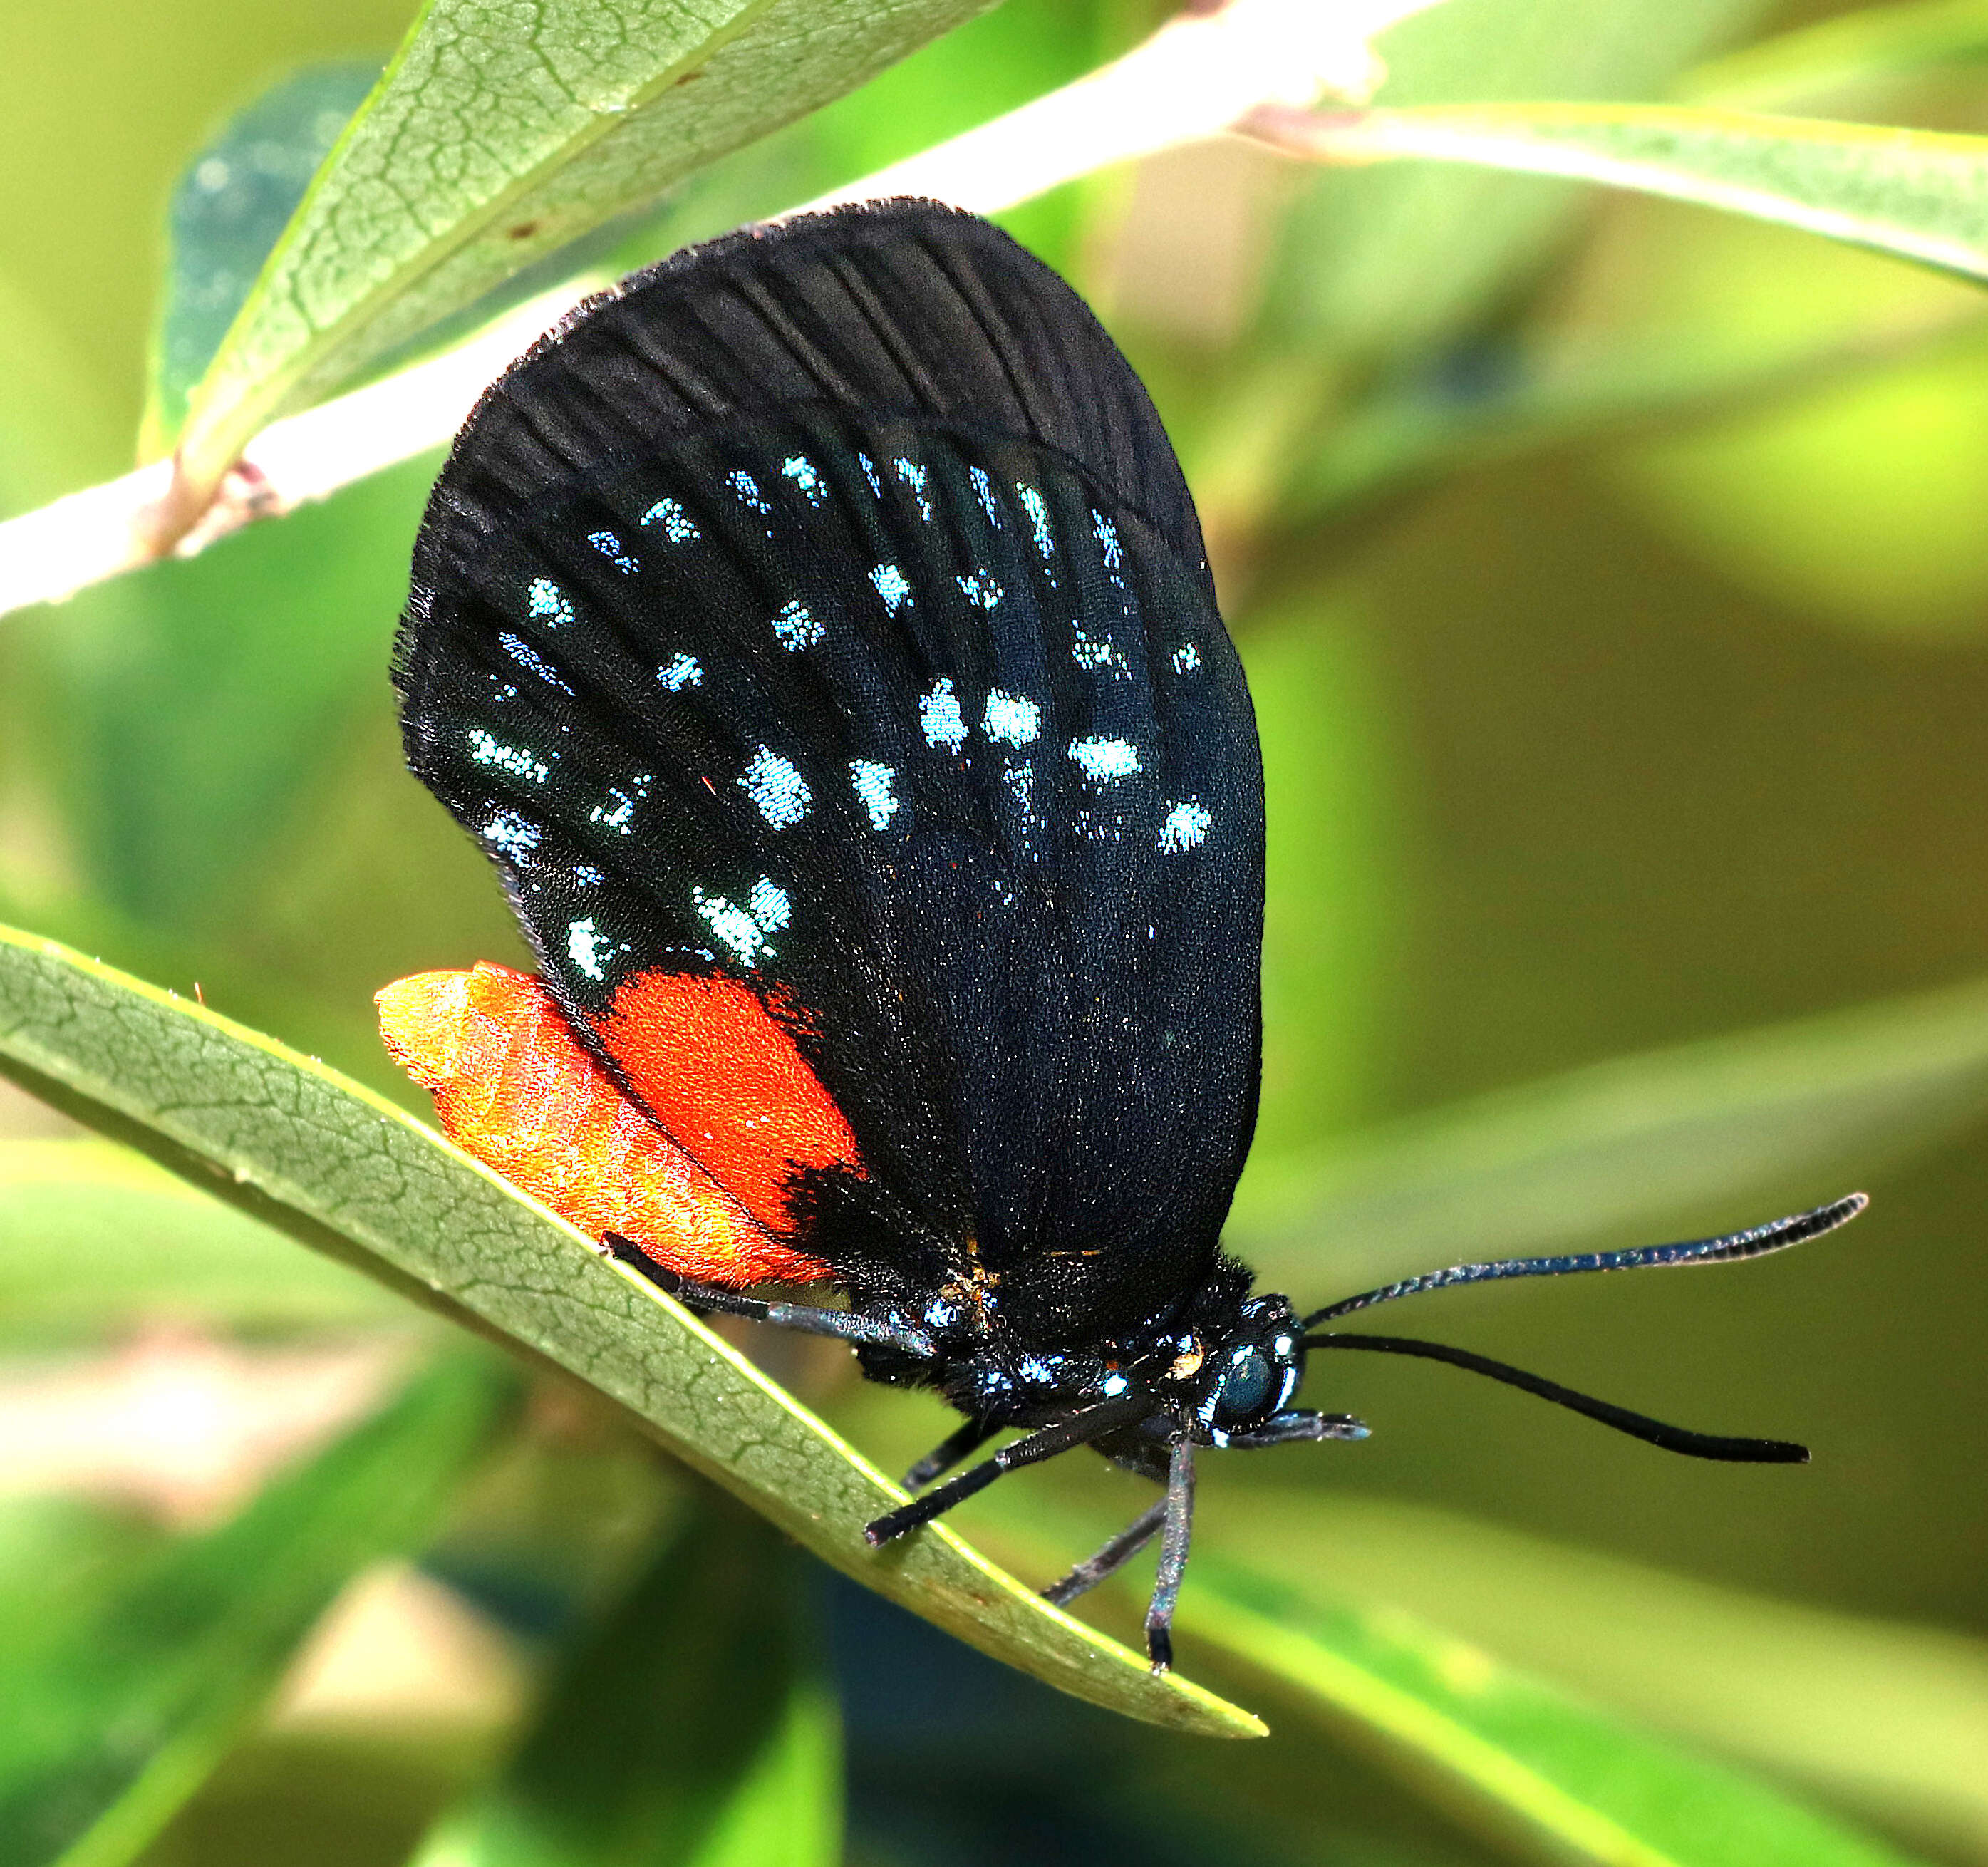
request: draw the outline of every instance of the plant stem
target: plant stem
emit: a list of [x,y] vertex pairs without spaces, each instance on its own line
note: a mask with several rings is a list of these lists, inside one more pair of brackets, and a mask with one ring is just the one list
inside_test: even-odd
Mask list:
[[[1371,95],[1383,73],[1371,43],[1380,32],[1439,0],[1229,0],[1223,6],[1187,9],[1118,60],[999,118],[806,206],[901,194],[934,196],[982,213],[996,211],[1099,168],[1216,135],[1262,107],[1300,109],[1327,95],[1358,101]],[[539,335],[607,281],[587,273],[505,315],[460,344],[379,381],[270,424],[249,444],[211,506],[194,511],[167,461],[76,493],[0,525],[0,616],[36,603],[55,602],[170,553],[188,556],[252,519],[279,516],[448,441],[487,384]]]

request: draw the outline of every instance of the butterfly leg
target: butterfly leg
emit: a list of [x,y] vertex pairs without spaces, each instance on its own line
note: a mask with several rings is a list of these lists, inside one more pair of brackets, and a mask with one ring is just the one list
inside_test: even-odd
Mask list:
[[1094,1554],[1073,1567],[1063,1578],[1042,1591],[1045,1598],[1053,1605],[1062,1607],[1105,1580],[1138,1553],[1159,1533],[1165,1520],[1168,1502],[1162,1497],[1105,1544]]
[[970,1419],[909,1469],[902,1482],[905,1489],[915,1491],[950,1469],[981,1446],[998,1430],[996,1426]]
[[798,1331],[857,1342],[887,1344],[921,1359],[930,1359],[936,1352],[935,1344],[927,1334],[888,1321],[875,1319],[854,1312],[756,1298],[726,1287],[691,1280],[657,1262],[622,1236],[610,1232],[603,1236],[602,1253],[636,1270],[674,1297],[694,1309],[735,1315]]
[[1163,1537],[1157,1576],[1144,1623],[1149,1660],[1154,1673],[1170,1671],[1172,1663],[1171,1630],[1178,1598],[1187,1562],[1192,1521],[1194,1491],[1193,1441],[1183,1429],[1172,1446],[1167,1494],[1162,1503]]
[[1001,1448],[992,1457],[906,1505],[866,1525],[864,1537],[874,1547],[934,1519],[995,1481],[1006,1472],[1058,1455],[1114,1429],[1134,1423],[1151,1407],[1150,1399],[1135,1394],[1087,1407],[1067,1419],[1034,1432]]

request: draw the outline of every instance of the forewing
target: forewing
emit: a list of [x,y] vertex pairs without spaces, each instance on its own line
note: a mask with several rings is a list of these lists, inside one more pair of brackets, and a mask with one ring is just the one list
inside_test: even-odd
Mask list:
[[[610,301],[500,384],[458,445],[424,527],[400,668],[411,762],[499,863],[551,985],[581,1030],[657,1119],[761,1214],[774,1213],[859,1287],[911,1289],[977,1270],[996,1279],[1003,1314],[1044,1341],[1110,1332],[1184,1294],[1207,1266],[1254,1119],[1262,854],[1260,776],[1246,689],[1213,603],[1185,491],[1137,381],[1067,288],[989,228],[938,208],[899,204],[691,255]],[[739,1021],[740,986],[792,1045],[800,1078]]]

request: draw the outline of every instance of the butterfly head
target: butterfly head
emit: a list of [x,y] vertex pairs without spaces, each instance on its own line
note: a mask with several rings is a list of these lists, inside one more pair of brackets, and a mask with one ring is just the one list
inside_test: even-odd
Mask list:
[[1304,1378],[1306,1348],[1303,1331],[1286,1298],[1277,1294],[1247,1296],[1224,1290],[1211,1293],[1228,1300],[1202,1305],[1188,1317],[1128,1339],[1051,1352],[1018,1353],[1001,1343],[958,1344],[938,1384],[970,1416],[1033,1424],[1104,1402],[1122,1407],[1143,1401],[1148,1409],[1145,1430],[1169,1439],[1182,1432],[1203,1445],[1254,1444],[1263,1436],[1288,1437],[1301,1415],[1290,1407]]

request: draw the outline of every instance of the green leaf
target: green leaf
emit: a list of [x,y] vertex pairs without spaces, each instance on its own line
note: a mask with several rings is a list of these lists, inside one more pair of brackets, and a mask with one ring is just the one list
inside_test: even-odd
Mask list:
[[826,1687],[806,1665],[796,1603],[807,1595],[793,1554],[773,1532],[735,1506],[707,1504],[681,1514],[660,1557],[583,1642],[551,1689],[509,1769],[441,1821],[415,1857],[415,1867],[610,1867],[635,1859],[647,1867],[831,1867],[840,1855],[840,1754],[837,1712]]
[[140,459],[151,459],[167,451],[185,416],[189,392],[209,365],[274,245],[347,122],[379,78],[377,63],[342,61],[307,67],[285,78],[232,118],[188,165],[167,211],[170,262],[150,360],[148,392],[140,442]]
[[[1326,350],[1336,359],[1370,360],[1428,350],[1483,315],[1519,276],[1546,258],[1578,205],[1565,188],[1494,174],[1406,167],[1343,170],[1317,177],[1307,187],[1287,218],[1266,320],[1295,356]],[[1763,9],[1760,0],[1615,0],[1601,8],[1587,0],[1445,0],[1384,33],[1378,43],[1388,74],[1376,101],[1390,110],[1532,99],[1638,99],[1661,96],[1678,71],[1746,25]]]
[[1337,1491],[1327,1495],[1253,1486],[1246,1508],[1211,1511],[1196,1531],[1200,1554],[1230,1550],[1308,1599],[1321,1581],[1337,1595],[1378,1603],[1429,1604],[1446,1629],[1594,1703],[1859,1808],[1959,1855],[1979,1859],[1988,1839],[1988,1643],[1963,1636],[1749,1593],[1593,1551],[1547,1542],[1480,1519]]
[[1436,1111],[1337,1148],[1252,1162],[1231,1217],[1230,1240],[1274,1284],[1314,1288],[1329,1264],[1334,1287],[1314,1292],[1318,1300],[1454,1260],[1550,1250],[1658,1223],[1692,1223],[1770,1197],[1813,1203],[1845,1191],[1873,1165],[1949,1133],[1988,1108],[1988,983],[1612,1060]]
[[1981,0],[1910,0],[1849,12],[1775,36],[1698,67],[1676,89],[1681,100],[1746,110],[1772,110],[1945,66],[1978,65],[1988,59],[1988,6]]
[[99,895],[133,918],[183,935],[229,928],[241,918],[242,878],[266,861],[315,780],[348,741],[357,696],[379,692],[395,619],[405,600],[407,560],[438,463],[430,456],[401,464],[273,524],[249,526],[191,559],[166,559],[33,621],[40,686],[62,723],[59,807],[69,819]]
[[1265,121],[1278,145],[1324,161],[1364,164],[1415,159],[1598,182],[1695,203],[1824,235],[1972,279],[1988,279],[1988,138],[1683,107],[1542,103],[1314,114],[1279,113]]
[[299,1641],[337,1591],[363,1566],[419,1546],[503,1417],[513,1381],[489,1357],[453,1355],[414,1382],[397,1400],[295,1475],[276,1481],[236,1519],[211,1534],[176,1543],[90,1604],[89,1612],[53,1622],[42,1639],[14,1647],[0,1662],[0,1857],[21,1867],[119,1867],[134,1857],[208,1775],[271,1689]]
[[211,489],[252,434],[276,414],[316,399],[516,273],[620,214],[643,206],[696,167],[847,91],[893,60],[985,8],[984,0],[533,0],[506,8],[485,0],[431,0],[313,185],[191,400],[180,455],[190,485]]
[[282,1235],[130,1149],[91,1138],[0,1140],[0,1343],[33,1342],[127,1331],[150,1315],[197,1316],[212,1322],[250,1330],[407,1320],[407,1307],[367,1278],[313,1253],[299,1252]]
[[1449,1803],[1470,1823],[1536,1855],[1624,1867],[1898,1867],[1907,1858],[1718,1766],[1676,1751],[1507,1667],[1477,1646],[1434,1630],[1398,1609],[1320,1606],[1229,1562],[1202,1558],[1182,1604],[1181,1624],[1194,1637],[1217,1644],[1253,1671],[1281,1685],[1326,1728],[1371,1750],[1415,1787]]
[[34,936],[0,928],[0,1070],[113,1138],[127,1141],[299,1238],[573,1373],[630,1409],[655,1437],[835,1567],[977,1646],[1063,1689],[1133,1716],[1206,1735],[1259,1735],[1254,1718],[1176,1676],[1154,1676],[1140,1658],[1056,1610],[935,1524],[881,1552],[864,1544],[860,1527],[905,1495],[757,1370],[639,1276],[600,1257],[587,1240],[388,1102],[255,1033]]
[[1663,341],[1650,338],[1514,353],[1488,388],[1464,394],[1439,373],[1384,386],[1347,411],[1292,475],[1279,516],[1286,526],[1336,516],[1405,485],[1559,445],[1613,438],[1764,406],[1862,377],[1915,355],[1951,348],[1980,330],[1983,313],[1977,306],[1959,314],[1939,314],[1726,355],[1696,337]]

